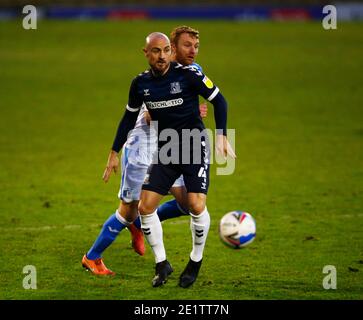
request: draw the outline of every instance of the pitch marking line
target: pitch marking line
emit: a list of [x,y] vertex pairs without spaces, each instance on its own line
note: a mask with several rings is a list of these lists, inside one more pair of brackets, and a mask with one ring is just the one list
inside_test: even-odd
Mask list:
[[[48,231],[56,229],[72,230],[84,228],[84,227],[99,228],[101,224],[93,224],[91,225],[72,225],[58,226],[54,225],[52,226],[30,227],[17,227],[13,228],[9,227],[0,227],[0,231],[10,231],[8,230],[15,231]],[[339,215],[338,218],[361,218],[363,217],[363,213],[359,214],[349,214]],[[175,225],[184,224],[188,224],[190,223],[189,219],[180,219],[178,220],[172,221],[168,221],[168,223]],[[282,216],[281,219],[288,219],[292,218],[291,216],[287,215],[286,216]]]

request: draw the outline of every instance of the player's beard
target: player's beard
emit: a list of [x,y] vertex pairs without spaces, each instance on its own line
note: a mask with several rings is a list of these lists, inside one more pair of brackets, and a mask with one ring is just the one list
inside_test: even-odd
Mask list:
[[193,64],[195,60],[196,56],[197,55],[184,54],[180,54],[180,53],[175,55],[175,60],[179,63],[185,66]]
[[[150,65],[153,73],[156,76],[161,76],[165,74],[169,68],[170,66],[170,62],[168,63],[165,61],[157,61],[154,65]],[[164,64],[160,65],[157,67],[160,62],[164,62]]]

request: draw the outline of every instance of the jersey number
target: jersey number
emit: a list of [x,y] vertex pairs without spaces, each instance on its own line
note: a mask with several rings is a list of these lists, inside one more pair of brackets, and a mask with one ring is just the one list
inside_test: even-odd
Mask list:
[[204,167],[201,167],[198,174],[198,177],[201,177],[206,178],[206,171]]

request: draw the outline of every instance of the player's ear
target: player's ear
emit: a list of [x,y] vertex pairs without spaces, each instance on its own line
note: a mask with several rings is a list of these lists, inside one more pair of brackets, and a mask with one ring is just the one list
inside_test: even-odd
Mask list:
[[172,54],[176,53],[176,47],[174,43],[171,43],[171,48]]
[[145,56],[147,55],[147,51],[146,48],[143,48],[142,51],[143,51]]

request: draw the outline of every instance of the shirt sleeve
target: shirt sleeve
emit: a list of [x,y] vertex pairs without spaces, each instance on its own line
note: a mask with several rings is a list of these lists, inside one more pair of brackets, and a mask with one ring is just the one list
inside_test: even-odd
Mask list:
[[140,109],[143,103],[143,97],[139,95],[137,84],[137,78],[135,78],[132,82],[130,87],[129,94],[128,103],[126,107],[127,110],[131,112],[138,112]]
[[129,131],[133,129],[135,125],[139,112],[143,102],[143,100],[138,93],[137,86],[137,82],[136,77],[132,82],[130,87],[128,103],[124,114],[119,124],[114,140],[112,147],[112,150],[119,152],[126,141]]
[[191,83],[197,94],[201,95],[207,100],[213,104],[214,110],[214,114],[216,125],[216,129],[222,130],[224,136],[226,135],[227,127],[227,103],[224,97],[220,92],[218,87],[204,74],[199,70],[191,68],[189,75]]
[[188,70],[188,76],[194,89],[198,95],[200,95],[204,98],[209,101],[211,101],[216,97],[219,92],[219,88],[204,74],[199,70],[193,67]]
[[214,110],[214,116],[216,124],[216,129],[222,131],[223,135],[227,136],[227,103],[225,99],[221,93],[219,92],[216,96],[211,102],[213,104]]

